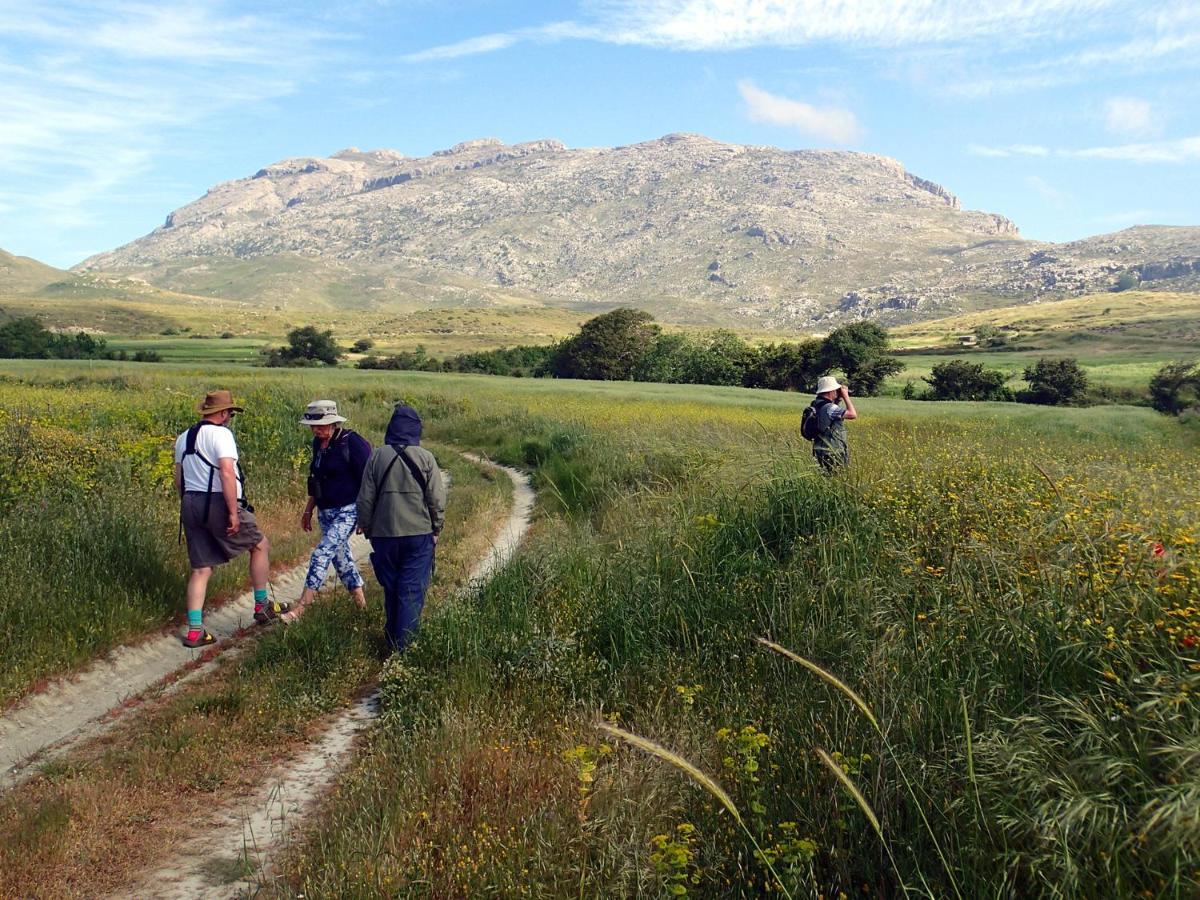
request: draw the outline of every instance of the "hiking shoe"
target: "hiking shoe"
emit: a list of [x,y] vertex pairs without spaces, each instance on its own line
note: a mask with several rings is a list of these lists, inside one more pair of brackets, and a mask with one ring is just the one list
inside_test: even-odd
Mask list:
[[198,638],[192,639],[185,633],[181,639],[184,646],[190,648],[198,648],[214,644],[216,640],[214,636],[206,630],[202,630]]
[[264,604],[262,608],[254,612],[254,620],[261,625],[266,625],[291,609],[290,604],[271,600]]

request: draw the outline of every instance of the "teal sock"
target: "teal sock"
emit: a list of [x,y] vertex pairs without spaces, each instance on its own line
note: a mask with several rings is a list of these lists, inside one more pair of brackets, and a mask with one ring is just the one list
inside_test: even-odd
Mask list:
[[202,630],[203,614],[202,610],[199,609],[195,610],[188,610],[187,616],[188,618],[189,632]]
[[254,599],[255,611],[260,610],[266,603],[268,595],[268,591],[265,589],[254,589]]

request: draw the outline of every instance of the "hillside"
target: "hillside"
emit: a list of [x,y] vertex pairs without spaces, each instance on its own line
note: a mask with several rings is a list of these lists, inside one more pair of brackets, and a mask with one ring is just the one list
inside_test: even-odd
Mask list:
[[721,143],[694,135],[670,135],[659,140],[618,148],[568,149],[554,140],[506,146],[495,140],[471,141],[420,159],[388,151],[344,150],[329,158],[293,158],[263,168],[252,176],[222,184],[168,216],[162,227],[123,247],[88,259],[77,270],[106,271],[137,276],[166,289],[297,309],[413,310],[432,307],[551,305],[587,314],[627,303],[644,307],[664,321],[764,328],[823,328],[869,316],[889,324],[1106,288],[1125,270],[1146,271],[1148,280],[1191,288],[1200,278],[1200,229],[1147,227],[1064,245],[1025,241],[1002,215],[963,210],[955,195],[884,157],[852,152],[796,151]]
[[1200,293],[1130,291],[998,308],[897,327],[891,331],[895,345],[902,348],[935,349],[961,347],[960,337],[991,329],[1010,348],[1036,350],[1069,349],[1091,353],[1149,351],[1155,354],[1175,353],[1195,355],[1200,344]]

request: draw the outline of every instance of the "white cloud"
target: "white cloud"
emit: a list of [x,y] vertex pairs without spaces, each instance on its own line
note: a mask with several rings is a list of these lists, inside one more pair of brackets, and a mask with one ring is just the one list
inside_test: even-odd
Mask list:
[[737,86],[748,107],[748,116],[753,121],[785,126],[814,137],[840,144],[851,144],[861,139],[863,130],[852,111],[835,107],[815,107],[804,102],[775,95],[759,88],[749,81],[740,81]]
[[451,59],[501,50],[513,45],[524,38],[518,33],[497,33],[475,37],[451,44],[438,46],[403,56],[405,62],[415,63]]
[[1003,158],[1017,156],[1044,157],[1049,155],[1051,151],[1042,145],[1023,144],[995,147],[973,144],[968,146],[968,151],[974,155],[986,157]]
[[1161,131],[1161,123],[1150,103],[1142,99],[1131,97],[1114,97],[1106,100],[1104,112],[1105,125],[1109,133],[1139,137],[1156,137]]
[[1045,157],[1052,154],[1060,158],[1097,159],[1141,163],[1178,163],[1200,161],[1200,135],[1176,140],[1093,147],[1080,149],[1059,148],[1054,150],[1038,145],[1016,145],[993,147],[971,144],[967,149],[973,155],[996,158],[1019,157]]
[[7,174],[9,206],[19,203],[24,228],[47,234],[94,224],[104,202],[127,196],[129,189],[147,177],[157,154],[167,151],[180,130],[292,93],[299,78],[322,57],[324,45],[333,39],[278,19],[232,12],[213,2],[150,4],[120,0],[65,0],[17,5],[0,0],[0,40],[6,48],[0,62],[0,168]]
[[1143,163],[1179,163],[1200,161],[1200,136],[1167,141],[1135,143],[1113,146],[1094,147],[1078,150],[1063,150],[1058,152],[1064,156],[1085,159],[1097,159]]
[[1026,177],[1026,182],[1044,199],[1054,207],[1060,209],[1066,207],[1071,199],[1070,194],[1052,186],[1037,174]]

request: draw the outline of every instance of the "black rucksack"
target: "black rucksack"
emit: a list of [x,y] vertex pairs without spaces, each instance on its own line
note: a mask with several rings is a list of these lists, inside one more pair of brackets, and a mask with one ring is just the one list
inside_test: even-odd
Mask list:
[[802,412],[800,431],[802,437],[809,441],[814,441],[820,436],[819,413],[824,406],[832,401],[824,397],[818,397],[807,407]]

